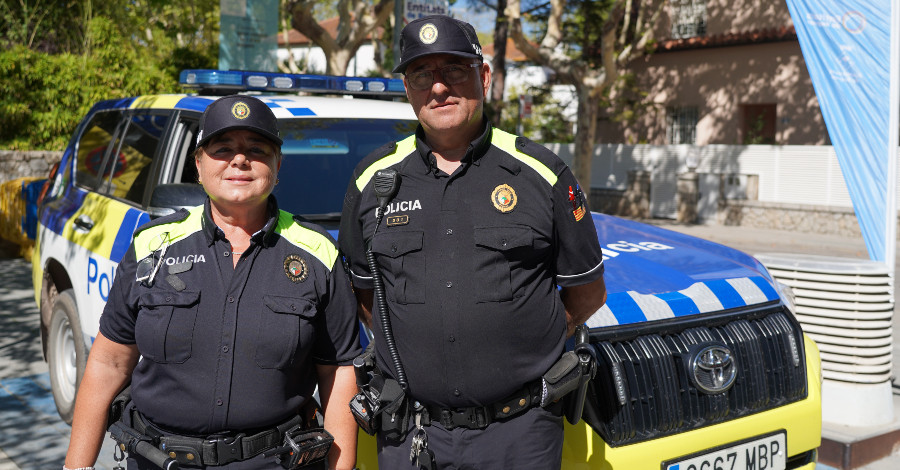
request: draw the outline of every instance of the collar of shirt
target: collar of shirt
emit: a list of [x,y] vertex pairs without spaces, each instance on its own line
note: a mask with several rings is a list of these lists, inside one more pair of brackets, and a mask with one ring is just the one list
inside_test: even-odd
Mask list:
[[[491,144],[492,132],[492,128],[490,121],[485,114],[482,119],[484,127],[482,133],[469,144],[466,156],[462,159],[463,164],[471,164],[480,165],[481,158],[486,154]],[[424,131],[420,123],[417,128],[416,133],[416,148],[425,166],[425,173],[431,173],[438,176],[440,170],[437,167],[436,159],[431,148],[426,142],[426,137]]]
[[[267,202],[267,211],[269,218],[263,228],[255,233],[251,237],[251,242],[258,243],[262,240],[271,243],[273,239],[279,216],[279,211],[276,199],[274,195],[270,195]],[[224,233],[214,222],[211,215],[211,208],[208,196],[205,202],[202,223],[203,232],[206,237],[208,246],[212,246],[218,240],[226,240]]]

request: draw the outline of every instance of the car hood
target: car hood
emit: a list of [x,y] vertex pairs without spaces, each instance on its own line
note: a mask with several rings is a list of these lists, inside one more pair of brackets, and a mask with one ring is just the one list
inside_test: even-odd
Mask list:
[[772,301],[779,298],[775,283],[763,265],[753,257],[729,247],[651,225],[602,214],[591,213],[604,254],[605,280],[608,294],[607,303],[588,322],[589,326],[596,327],[666,319],[723,310]]

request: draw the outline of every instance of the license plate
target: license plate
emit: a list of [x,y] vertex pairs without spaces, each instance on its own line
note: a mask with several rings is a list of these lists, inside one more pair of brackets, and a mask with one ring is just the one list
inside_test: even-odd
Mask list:
[[710,451],[665,463],[662,468],[666,470],[784,470],[786,466],[786,435],[784,430],[776,433],[746,441],[732,444]]

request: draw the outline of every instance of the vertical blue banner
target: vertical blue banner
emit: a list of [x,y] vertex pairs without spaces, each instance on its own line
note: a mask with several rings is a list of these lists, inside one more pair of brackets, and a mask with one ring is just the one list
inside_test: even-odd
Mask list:
[[836,152],[870,258],[884,262],[888,243],[895,243],[891,225],[896,223],[896,203],[887,199],[895,193],[893,187],[896,175],[892,174],[890,136],[891,105],[890,94],[891,72],[891,4],[898,0],[786,0],[830,137]]
[[220,70],[241,70],[277,72],[277,40],[280,6],[279,0],[220,0],[220,49],[218,66]]

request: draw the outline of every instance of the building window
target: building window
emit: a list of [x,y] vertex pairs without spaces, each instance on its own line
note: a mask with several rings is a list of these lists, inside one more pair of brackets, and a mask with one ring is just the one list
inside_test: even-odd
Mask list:
[[706,0],[672,0],[672,6],[673,10],[672,35],[673,39],[679,39],[706,35],[707,23],[707,17]]
[[777,104],[742,104],[742,140],[744,145],[772,145],[776,143],[776,130],[777,108]]
[[667,144],[696,144],[696,133],[698,118],[698,111],[697,107],[667,107],[667,117],[666,138]]

